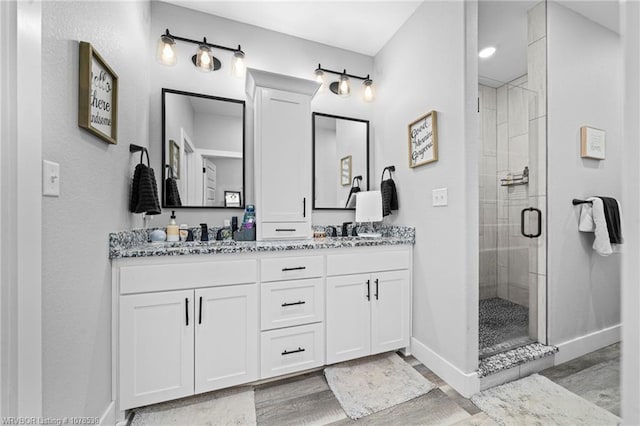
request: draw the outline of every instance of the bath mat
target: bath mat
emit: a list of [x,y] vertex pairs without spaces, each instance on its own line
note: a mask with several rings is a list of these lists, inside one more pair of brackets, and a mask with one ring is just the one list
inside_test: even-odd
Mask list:
[[254,394],[253,388],[232,388],[223,390],[153,405],[136,409],[131,426],[147,426],[174,425],[178,426],[243,425],[256,425]]
[[602,426],[607,425],[617,425],[621,422],[620,418],[571,392],[540,375],[535,374],[525,378],[489,389],[475,395],[471,398],[472,402],[487,414],[500,425],[565,425],[569,426],[580,425]]
[[391,352],[373,357],[338,364],[325,368],[324,373],[330,388],[348,416],[354,420],[399,404],[425,394],[436,387],[396,354]]

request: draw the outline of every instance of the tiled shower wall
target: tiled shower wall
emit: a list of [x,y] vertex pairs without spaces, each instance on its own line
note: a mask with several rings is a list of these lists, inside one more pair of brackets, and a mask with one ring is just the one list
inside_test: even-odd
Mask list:
[[480,299],[496,297],[498,293],[497,278],[497,245],[498,239],[497,212],[497,92],[495,88],[479,84],[479,101],[481,145],[482,149],[480,156],[480,187],[479,191],[480,209],[479,239],[480,251],[479,255],[480,275]]

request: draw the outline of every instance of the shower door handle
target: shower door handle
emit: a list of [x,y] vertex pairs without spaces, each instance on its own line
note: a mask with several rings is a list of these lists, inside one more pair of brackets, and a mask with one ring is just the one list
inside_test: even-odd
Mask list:
[[[542,215],[541,210],[532,207],[528,207],[521,211],[521,234],[526,237],[531,238],[537,238],[541,236],[542,230]],[[527,234],[525,231],[525,215],[527,211],[536,212],[538,217],[537,224],[537,230],[536,234]]]

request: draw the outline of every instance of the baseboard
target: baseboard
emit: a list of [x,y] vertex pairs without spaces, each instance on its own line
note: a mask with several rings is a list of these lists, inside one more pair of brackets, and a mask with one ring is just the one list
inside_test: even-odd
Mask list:
[[111,401],[103,414],[100,419],[99,426],[113,426],[116,424],[115,407],[115,401]]
[[442,379],[464,397],[469,398],[480,391],[480,382],[476,372],[470,373],[465,373],[432,350],[424,344],[413,337],[411,340],[411,349],[413,356]]
[[555,345],[559,348],[559,352],[555,356],[555,365],[558,365],[617,342],[621,340],[621,324],[619,324]]

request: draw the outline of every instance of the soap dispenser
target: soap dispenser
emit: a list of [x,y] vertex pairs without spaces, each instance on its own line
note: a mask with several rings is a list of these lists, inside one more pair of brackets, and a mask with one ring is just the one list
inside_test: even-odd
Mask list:
[[167,227],[167,241],[170,242],[175,242],[179,241],[179,227],[176,221],[175,211],[172,211],[172,213],[170,221]]

